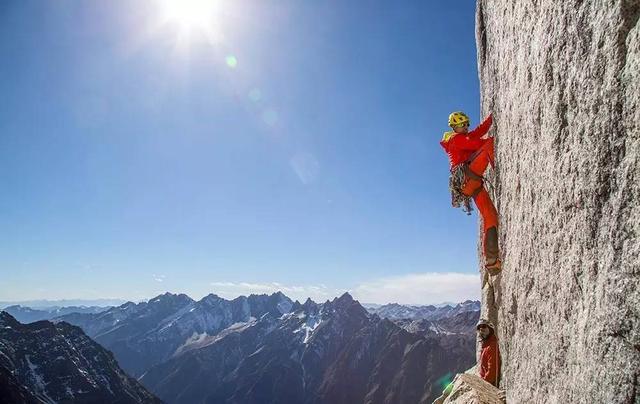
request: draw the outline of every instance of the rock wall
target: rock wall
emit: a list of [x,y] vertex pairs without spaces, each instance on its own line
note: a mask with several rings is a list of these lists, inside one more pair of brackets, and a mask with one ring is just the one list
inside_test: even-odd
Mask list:
[[450,394],[439,398],[432,404],[504,404],[499,390],[476,375],[466,373],[457,375],[453,383],[452,389]]
[[493,196],[500,214],[500,239],[504,265],[502,274],[492,277],[483,273],[483,313],[497,324],[503,358],[502,385],[510,403],[640,403],[640,162],[640,48],[640,0],[614,1],[528,1],[482,0],[477,3],[476,34],[483,115],[494,112],[497,165],[493,177]]

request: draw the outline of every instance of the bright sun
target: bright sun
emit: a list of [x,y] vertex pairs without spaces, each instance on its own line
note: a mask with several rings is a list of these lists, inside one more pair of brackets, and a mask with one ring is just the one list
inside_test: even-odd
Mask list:
[[181,29],[190,31],[195,29],[206,31],[210,31],[215,23],[214,19],[220,5],[218,0],[161,0],[161,4],[163,9],[163,18],[165,21],[175,23],[179,25]]

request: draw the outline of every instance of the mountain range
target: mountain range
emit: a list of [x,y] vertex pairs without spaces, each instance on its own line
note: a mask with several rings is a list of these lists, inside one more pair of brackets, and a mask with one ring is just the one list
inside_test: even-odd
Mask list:
[[11,301],[0,301],[0,310],[4,310],[6,307],[19,305],[24,307],[28,307],[33,309],[48,310],[52,308],[71,307],[89,307],[93,306],[100,307],[111,307],[120,305],[126,303],[126,300],[118,299],[62,299],[58,300],[33,300]]
[[14,305],[3,308],[3,310],[13,316],[17,320],[22,323],[29,323],[42,320],[48,320],[68,314],[75,313],[99,313],[107,310],[111,307],[93,306],[66,306],[62,307],[56,306],[49,307],[35,308],[19,305]]
[[59,317],[53,321],[64,321],[81,327],[89,336],[114,353],[123,369],[137,378],[152,366],[168,359],[187,341],[202,335],[214,335],[236,323],[250,321],[267,313],[277,317],[289,311],[294,303],[287,297],[279,292],[272,295],[252,295],[248,297],[242,296],[232,300],[227,300],[211,294],[196,302],[185,294],[174,294],[166,293],[145,302],[135,304],[130,302],[98,314],[76,313]]
[[468,300],[458,304],[432,305],[425,305],[421,306],[413,305],[404,305],[396,303],[392,303],[383,305],[365,305],[368,311],[381,317],[392,319],[414,319],[437,320],[453,317],[459,313],[480,311],[481,301]]
[[[13,358],[0,366],[0,394],[6,390],[16,397],[16,402],[40,402],[57,397],[70,402],[80,402],[91,394],[107,394],[86,388],[86,380],[109,380],[117,375],[122,384],[117,393],[131,391],[132,402],[157,402],[153,394],[168,404],[192,403],[429,403],[437,396],[451,376],[472,366],[475,361],[475,324],[479,316],[478,303],[468,301],[457,305],[431,306],[403,306],[395,304],[365,308],[348,294],[323,303],[293,301],[280,292],[270,295],[249,295],[230,300],[211,294],[197,301],[186,295],[166,293],[142,303],[130,302],[98,312],[77,312],[61,315],[49,321],[21,324],[7,313],[2,313],[6,329],[0,335],[0,359]],[[72,340],[93,353],[80,357],[68,342]],[[44,334],[43,330],[56,337],[47,342],[37,339],[25,345],[27,334],[31,339]],[[63,378],[54,378],[57,360],[65,364]],[[42,375],[49,375],[43,389]],[[52,354],[57,352],[55,357],[46,356],[45,348]],[[30,313],[22,307],[20,313]]]
[[[168,403],[265,403],[429,402],[442,390],[436,381],[446,375],[471,367],[475,359],[475,338],[473,331],[479,313],[474,302],[423,310],[432,320],[417,318],[401,320],[396,312],[392,321],[368,311],[348,294],[322,304],[308,300],[301,305],[279,292],[271,295],[254,295],[227,300],[211,294],[198,301],[182,294],[164,294],[142,303],[127,303],[100,313],[74,313],[55,318],[56,322],[68,322],[79,326],[90,336],[114,354],[123,369],[140,380],[149,390]],[[394,312],[383,306],[377,309],[383,315]],[[409,313],[418,313],[413,306]]]
[[474,355],[452,356],[442,343],[440,337],[430,338],[406,331],[391,321],[369,313],[347,293],[338,298],[321,304],[308,300],[303,304],[295,303],[290,312],[276,318],[271,312],[242,324],[237,324],[216,335],[202,335],[187,342],[168,360],[149,369],[139,380],[167,403],[430,403],[442,390],[436,381],[448,373],[461,371],[473,365]]

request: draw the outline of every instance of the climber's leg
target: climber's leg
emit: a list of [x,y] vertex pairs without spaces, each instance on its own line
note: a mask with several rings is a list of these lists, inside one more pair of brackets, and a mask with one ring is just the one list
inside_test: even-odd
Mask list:
[[486,263],[486,268],[494,272],[500,269],[498,238],[497,227],[498,229],[498,214],[487,192],[483,187],[482,176],[490,163],[493,167],[494,155],[494,145],[493,138],[489,138],[473,157],[469,164],[468,168],[472,172],[467,172],[467,177],[464,185],[462,191],[465,195],[472,196],[477,207],[483,219],[483,247]]
[[498,214],[486,190],[482,188],[473,199],[483,219],[483,248],[485,256],[487,269],[500,270],[498,238]]
[[473,178],[468,178],[462,190],[465,195],[472,196],[482,218],[483,226],[483,249],[486,261],[485,264],[488,269],[497,271],[500,267],[498,239],[498,235],[497,231],[498,225],[498,216],[497,211],[490,198],[488,193],[484,188],[481,181]]
[[474,201],[479,210],[483,220],[483,228],[485,232],[490,228],[497,227],[498,223],[498,215],[496,209],[491,200],[487,191],[483,187],[474,197]]

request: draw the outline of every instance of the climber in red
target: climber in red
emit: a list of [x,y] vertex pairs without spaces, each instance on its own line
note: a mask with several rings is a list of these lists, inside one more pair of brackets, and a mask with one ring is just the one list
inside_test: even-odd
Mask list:
[[483,247],[485,258],[485,267],[492,274],[498,273],[501,268],[501,261],[499,257],[498,236],[498,214],[484,186],[483,174],[489,164],[494,165],[494,144],[493,137],[483,138],[487,133],[492,123],[492,115],[488,116],[478,127],[471,131],[468,130],[470,121],[467,115],[462,112],[453,112],[449,117],[449,126],[454,130],[446,133],[440,143],[448,155],[451,167],[450,186],[452,197],[452,205],[459,208],[461,204],[469,215],[471,210],[470,199],[473,199],[482,217],[483,223]]
[[481,347],[480,362],[478,365],[479,374],[482,379],[495,386],[498,387],[501,362],[498,340],[495,334],[495,328],[492,323],[481,318],[476,327],[478,335],[481,341]]

